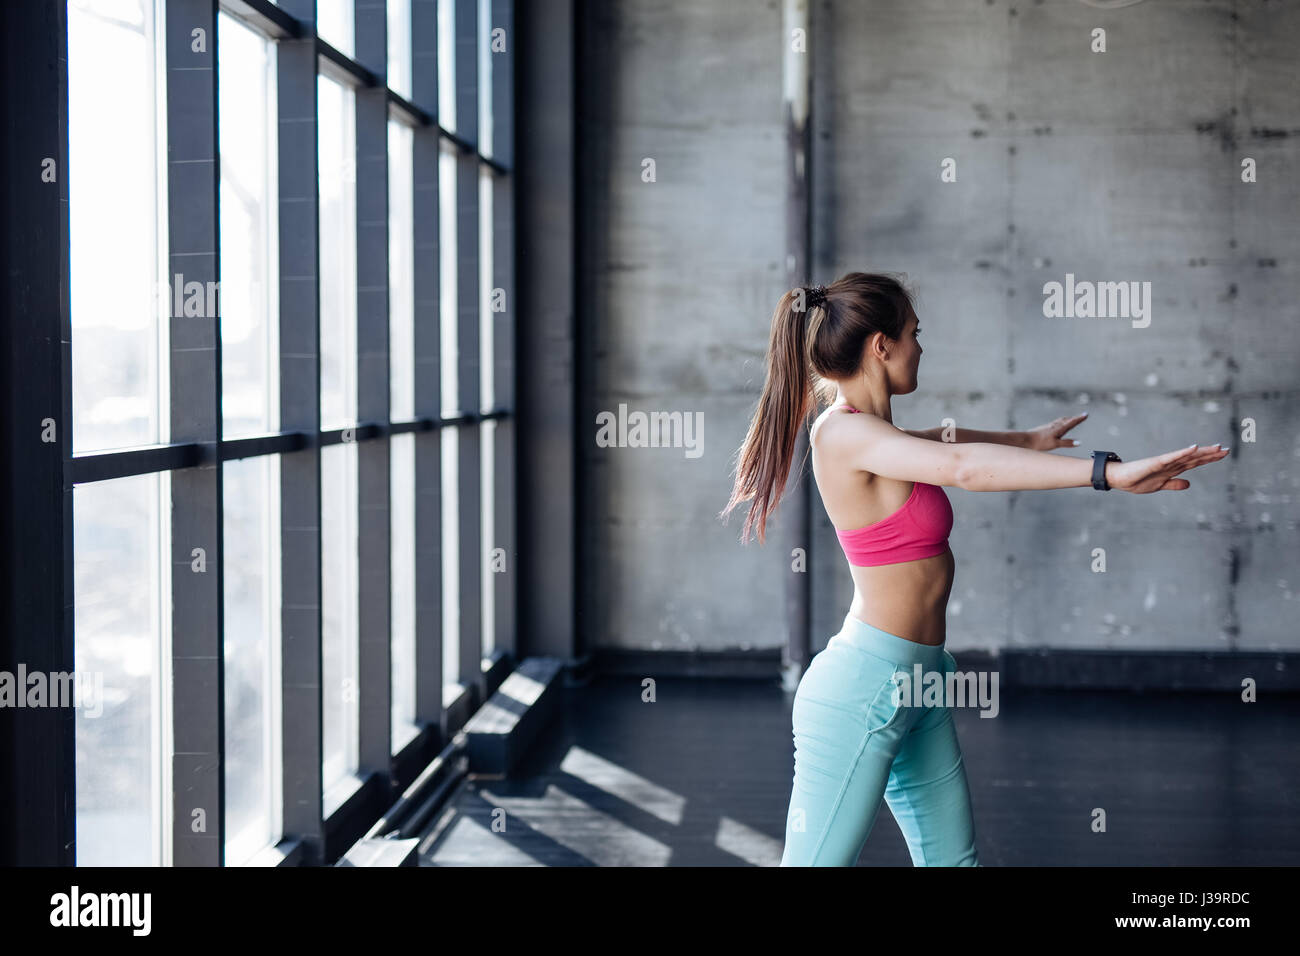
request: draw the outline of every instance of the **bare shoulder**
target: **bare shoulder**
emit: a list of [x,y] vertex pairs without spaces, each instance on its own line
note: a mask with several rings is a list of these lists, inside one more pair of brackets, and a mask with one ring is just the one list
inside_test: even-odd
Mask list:
[[857,413],[837,412],[829,416],[819,434],[816,449],[821,460],[838,468],[901,481],[918,481],[941,486],[961,486],[958,476],[961,466],[962,444],[932,441],[912,435],[893,424],[867,412]]
[[820,437],[819,443],[829,448],[847,443],[857,444],[866,436],[877,435],[902,434],[901,429],[869,412],[849,412],[832,408],[823,412],[813,424],[814,435]]
[[873,438],[879,439],[891,435],[903,434],[896,426],[868,412],[848,412],[841,409],[830,408],[823,412],[812,425],[812,439],[818,451],[834,458],[861,449],[864,441]]

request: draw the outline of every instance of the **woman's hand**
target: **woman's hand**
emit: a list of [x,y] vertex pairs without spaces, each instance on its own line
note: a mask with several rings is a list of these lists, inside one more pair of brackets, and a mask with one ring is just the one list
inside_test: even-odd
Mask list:
[[1217,445],[1201,448],[1197,445],[1156,456],[1127,462],[1108,462],[1105,467],[1106,481],[1112,488],[1142,494],[1163,490],[1185,490],[1190,487],[1190,482],[1176,476],[1195,467],[1211,462],[1220,460],[1228,454],[1230,450]]
[[1072,417],[1060,417],[1051,422],[1026,431],[1025,447],[1031,450],[1048,451],[1063,447],[1075,447],[1079,444],[1076,440],[1060,438],[1064,433],[1077,425],[1085,419],[1089,413],[1085,412]]

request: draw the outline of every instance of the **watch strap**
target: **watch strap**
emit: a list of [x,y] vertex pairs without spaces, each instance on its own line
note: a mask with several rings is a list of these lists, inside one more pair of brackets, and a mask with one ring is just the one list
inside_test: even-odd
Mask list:
[[1121,461],[1120,457],[1113,451],[1094,450],[1092,454],[1093,464],[1091,482],[1094,489],[1101,491],[1110,491],[1110,486],[1106,480],[1105,473],[1105,464],[1109,461]]

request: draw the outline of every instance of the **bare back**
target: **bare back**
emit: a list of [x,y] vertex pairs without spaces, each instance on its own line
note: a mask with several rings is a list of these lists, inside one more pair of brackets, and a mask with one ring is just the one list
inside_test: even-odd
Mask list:
[[[917,560],[877,566],[848,565],[856,588],[849,613],[865,622],[894,635],[925,644],[942,644],[946,637],[946,608],[954,577],[955,561],[950,548],[941,554]],[[851,414],[839,406],[826,409],[813,424],[811,455],[814,475],[827,515],[835,528],[845,531],[864,527],[887,518],[905,505],[912,490],[912,483],[885,478],[855,468],[833,452],[831,442],[819,447],[818,436],[823,429],[862,429],[863,425],[852,420],[869,413]]]

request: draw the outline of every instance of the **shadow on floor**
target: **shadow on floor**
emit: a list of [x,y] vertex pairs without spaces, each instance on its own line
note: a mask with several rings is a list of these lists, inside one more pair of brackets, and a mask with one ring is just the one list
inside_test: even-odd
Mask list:
[[[982,720],[973,709],[957,709],[958,730],[971,787],[979,850],[985,866],[1300,865],[1300,749],[1295,745],[1300,699],[1282,698],[1247,705],[1228,695],[1173,695],[1003,690],[998,717]],[[791,698],[774,682],[660,679],[655,703],[643,702],[638,678],[609,677],[563,691],[562,707],[514,780],[475,779],[465,784],[420,840],[422,866],[775,866],[779,862],[792,774]],[[911,866],[906,844],[883,802],[858,865]],[[1095,807],[1106,809],[1107,833],[1091,832]]]

